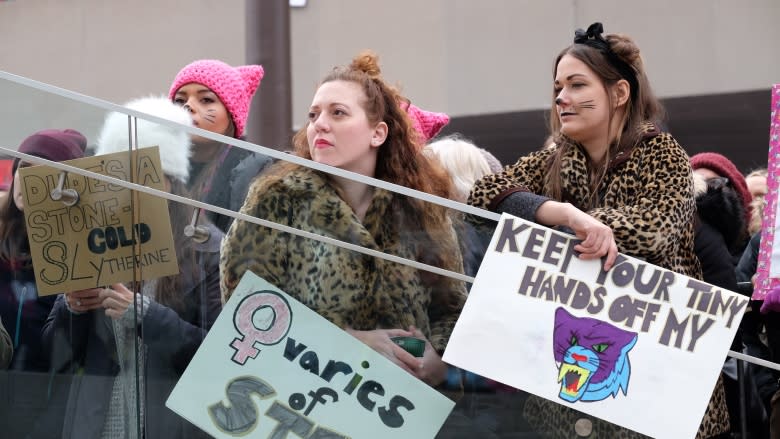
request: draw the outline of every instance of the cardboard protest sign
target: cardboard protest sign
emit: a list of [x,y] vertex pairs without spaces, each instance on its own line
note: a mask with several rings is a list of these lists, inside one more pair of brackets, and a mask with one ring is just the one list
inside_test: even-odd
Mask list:
[[772,89],[771,110],[770,138],[768,160],[768,174],[767,181],[768,191],[765,199],[766,203],[764,210],[761,229],[761,241],[755,281],[753,299],[758,300],[763,300],[767,292],[775,287],[780,286],[780,233],[775,233],[780,226],[777,222],[780,218],[777,214],[778,202],[778,189],[780,185],[780,84],[775,84]]
[[609,272],[602,271],[600,261],[584,261],[577,258],[573,249],[577,242],[574,237],[504,214],[501,219],[443,357],[446,362],[608,421],[656,438],[691,438],[695,435],[749,298],[620,254],[615,265]]
[[[48,295],[140,279],[150,279],[179,273],[166,199],[142,193],[136,193],[126,188],[45,166],[19,168],[23,189],[24,213],[37,287],[39,295]],[[142,148],[132,153],[133,167],[128,151],[67,161],[67,164],[101,174],[139,183],[155,189],[164,190],[164,183],[158,148]],[[76,204],[69,206],[52,198],[51,194],[64,172],[64,188],[74,190],[80,195]],[[140,252],[136,254],[136,244],[140,244]],[[136,207],[135,222],[132,205]]]
[[283,438],[289,431],[302,438],[433,438],[455,404],[450,400],[277,288],[248,271],[243,277],[165,404],[174,411],[216,438],[231,438],[250,434],[254,438]]

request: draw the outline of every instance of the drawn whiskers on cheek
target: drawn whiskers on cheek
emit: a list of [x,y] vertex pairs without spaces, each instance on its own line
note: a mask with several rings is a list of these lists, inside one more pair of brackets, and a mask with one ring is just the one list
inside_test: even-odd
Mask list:
[[594,103],[594,100],[586,100],[588,101],[583,101],[579,103],[574,105],[574,106],[577,110],[584,109],[595,109],[596,107]]
[[214,115],[208,114],[204,114],[203,117],[203,119],[210,123],[214,124],[216,120],[216,118]]

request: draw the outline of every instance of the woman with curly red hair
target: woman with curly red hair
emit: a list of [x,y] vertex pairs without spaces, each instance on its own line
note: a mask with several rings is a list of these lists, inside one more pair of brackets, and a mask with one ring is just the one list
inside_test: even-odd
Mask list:
[[[287,234],[243,221],[235,221],[222,244],[221,266],[223,298],[227,301],[245,271],[254,272],[350,333],[401,367],[434,387],[446,378],[446,366],[440,358],[465,299],[466,289],[462,282],[331,245]],[[445,208],[342,177],[287,163],[280,163],[254,182],[241,212],[306,231],[462,273],[462,263],[456,237]],[[357,56],[350,65],[336,68],[325,77],[316,92],[308,113],[308,120],[294,138],[295,154],[316,162],[444,197],[452,192],[449,177],[439,166],[420,153],[420,140],[408,115],[399,104],[404,98],[381,78],[376,54],[365,52]],[[414,357],[391,341],[394,336],[412,336],[426,340],[423,358]]]

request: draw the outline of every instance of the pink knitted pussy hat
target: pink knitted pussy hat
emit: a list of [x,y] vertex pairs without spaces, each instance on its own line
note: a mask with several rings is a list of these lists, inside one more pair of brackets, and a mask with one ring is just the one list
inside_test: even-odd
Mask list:
[[448,124],[450,120],[449,116],[443,113],[431,112],[420,108],[410,103],[406,103],[402,102],[401,106],[407,113],[413,122],[413,126],[418,133],[422,136],[422,142],[426,143],[440,132],[444,126]]
[[230,114],[235,126],[235,137],[239,138],[243,135],[250,107],[252,97],[259,86],[264,74],[264,68],[259,65],[252,65],[233,67],[219,60],[197,60],[186,66],[176,75],[169,92],[169,98],[173,100],[177,91],[184,85],[191,83],[201,84],[212,90],[220,99]]

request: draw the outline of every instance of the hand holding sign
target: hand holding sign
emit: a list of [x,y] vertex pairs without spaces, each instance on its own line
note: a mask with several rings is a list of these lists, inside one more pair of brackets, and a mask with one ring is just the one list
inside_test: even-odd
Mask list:
[[415,373],[418,378],[423,381],[434,387],[440,384],[446,379],[447,371],[447,366],[442,360],[440,356],[418,328],[411,327],[410,330],[416,338],[424,340],[425,344],[425,348],[421,364]]
[[71,310],[80,313],[89,311],[94,309],[98,309],[102,307],[102,299],[99,297],[101,289],[99,288],[90,288],[71,292],[64,295],[68,306]]
[[578,238],[584,240],[573,248],[580,254],[579,257],[584,260],[597,259],[606,256],[604,267],[605,272],[613,266],[616,259],[618,251],[611,228],[579,209],[568,203],[562,203],[550,200],[540,205],[535,214],[536,221],[542,224],[555,225],[564,225],[572,230]]
[[580,253],[580,259],[586,260],[593,259],[597,259],[606,256],[606,260],[604,264],[604,270],[607,271],[612,267],[617,257],[618,251],[611,228],[592,217],[590,215],[575,208],[569,221],[569,225],[577,237],[584,240],[573,248]]
[[109,288],[100,289],[100,294],[101,306],[106,309],[106,315],[116,320],[122,317],[122,316],[134,301],[134,293],[131,291],[121,283],[118,283]]
[[391,340],[392,337],[411,337],[415,335],[411,332],[400,329],[380,329],[368,331],[363,331],[348,329],[346,332],[353,336],[409,373],[416,376],[416,371],[422,367],[423,362],[408,352]]

